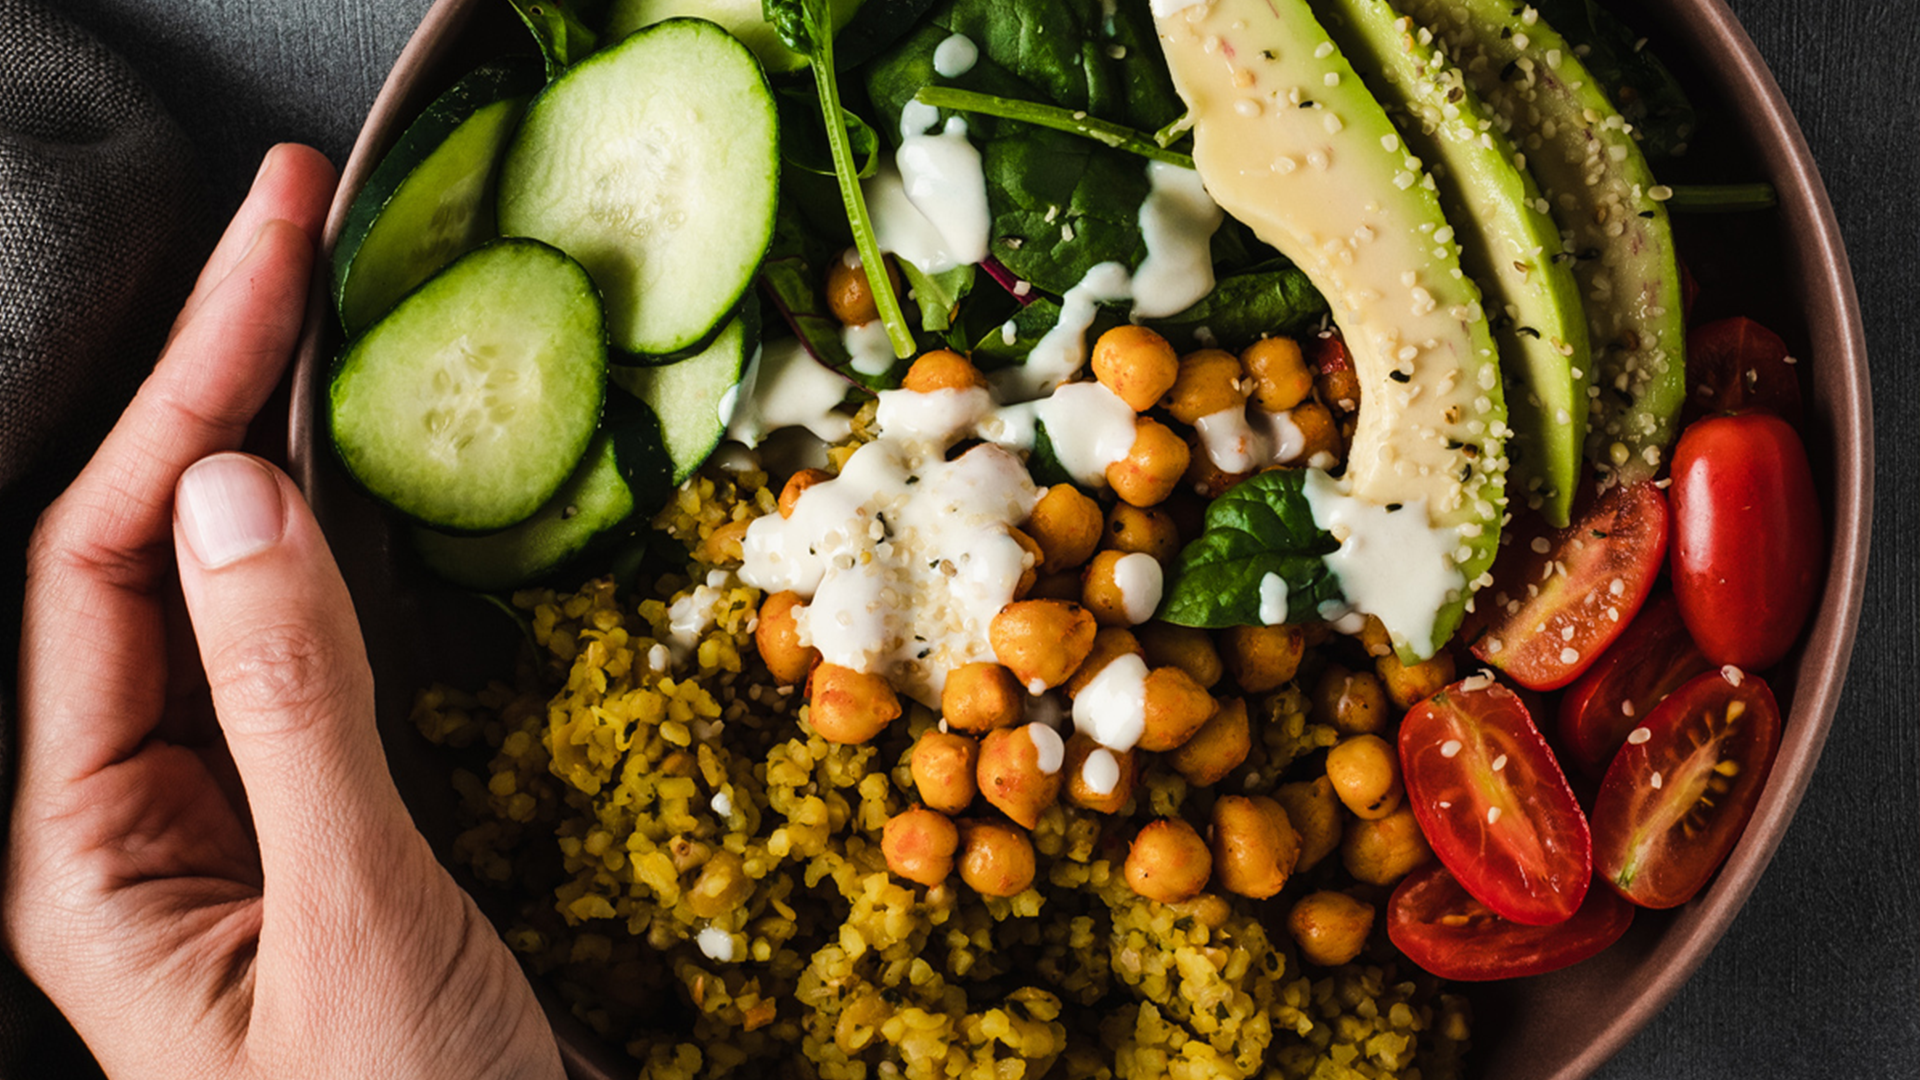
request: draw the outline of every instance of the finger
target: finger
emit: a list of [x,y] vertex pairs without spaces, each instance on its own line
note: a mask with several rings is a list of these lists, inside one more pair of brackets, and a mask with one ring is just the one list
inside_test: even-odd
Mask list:
[[250,191],[209,258],[170,333],[169,340],[178,335],[219,284],[240,261],[260,229],[270,220],[284,220],[298,227],[317,249],[329,201],[338,175],[325,155],[305,145],[278,144],[267,151]]

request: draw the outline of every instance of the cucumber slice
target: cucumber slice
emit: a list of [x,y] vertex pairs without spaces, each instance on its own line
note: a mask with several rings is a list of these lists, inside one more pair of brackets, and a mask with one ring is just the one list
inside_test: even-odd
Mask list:
[[612,344],[631,353],[670,355],[697,345],[731,313],[751,283],[771,239],[778,186],[778,134],[775,103],[759,64],[742,44],[710,21],[673,18],[643,30],[571,68],[533,101],[502,165],[498,210],[502,232],[546,241],[568,252],[586,266],[604,295]]
[[699,468],[722,440],[744,370],[758,342],[757,320],[751,307],[727,326],[707,349],[684,361],[657,367],[617,367],[610,369],[609,380],[649,406],[659,419],[666,455],[672,463],[672,483],[678,485]]
[[333,259],[335,299],[343,327],[351,336],[371,324],[406,294],[449,261],[495,236],[494,179],[497,163],[528,102],[543,81],[537,65],[510,63],[485,66],[469,74],[427,107],[380,162],[350,208]]
[[[641,29],[675,17],[698,17],[716,23],[748,47],[770,73],[784,73],[808,66],[809,58],[788,48],[771,25],[765,21],[762,0],[614,0],[609,9],[607,20],[607,39],[617,40]],[[836,31],[845,26],[862,4],[863,0],[829,0],[833,26]]]
[[334,372],[330,392],[330,423],[335,449],[351,474],[374,496],[425,524],[460,532],[492,531],[525,521],[550,499],[575,468],[596,428],[604,398],[606,350],[601,304],[586,271],[563,253],[535,240],[501,240],[472,251],[426,282],[347,348]]

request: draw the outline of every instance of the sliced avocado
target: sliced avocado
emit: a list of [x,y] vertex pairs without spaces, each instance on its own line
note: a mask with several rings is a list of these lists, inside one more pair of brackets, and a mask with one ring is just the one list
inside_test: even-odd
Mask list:
[[1541,19],[1534,8],[1501,0],[1404,0],[1404,9],[1439,39],[1521,152],[1565,237],[1587,315],[1594,369],[1585,456],[1602,474],[1628,483],[1647,478],[1659,471],[1685,392],[1683,311],[1675,252],[1662,196],[1632,131],[1565,40]]
[[[1423,640],[1401,633],[1381,611],[1404,655],[1427,656],[1450,636],[1473,589],[1480,587],[1497,548],[1504,498],[1506,416],[1496,354],[1475,286],[1466,277],[1431,178],[1401,144],[1397,130],[1302,0],[1199,0],[1155,17],[1174,84],[1191,111],[1196,166],[1215,201],[1302,268],[1323,295],[1346,338],[1363,395],[1344,480],[1348,496],[1390,510],[1425,504],[1432,527],[1455,532],[1444,572],[1459,575]],[[1435,567],[1407,567],[1408,574],[1435,573]]]
[[1385,0],[1315,0],[1327,28],[1398,125],[1409,149],[1428,163],[1437,182],[1441,204],[1459,236],[1462,266],[1482,289],[1501,358],[1512,436],[1509,446],[1508,492],[1539,510],[1556,527],[1565,527],[1581,468],[1591,367],[1585,315],[1571,267],[1561,256],[1561,237],[1530,174],[1516,166],[1514,150],[1460,72],[1424,31]]

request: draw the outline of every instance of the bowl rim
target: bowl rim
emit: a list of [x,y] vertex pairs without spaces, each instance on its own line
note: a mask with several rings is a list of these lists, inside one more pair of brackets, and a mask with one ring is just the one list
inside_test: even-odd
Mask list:
[[[1773,772],[1741,840],[1715,878],[1662,936],[1659,954],[1666,962],[1633,1000],[1550,1075],[1556,1080],[1578,1080],[1596,1071],[1665,1008],[1731,926],[1777,849],[1805,793],[1837,711],[1862,607],[1871,534],[1874,444],[1868,360],[1859,304],[1838,223],[1805,136],[1759,51],[1724,0],[1681,0],[1670,8],[1722,91],[1749,105],[1737,111],[1780,196],[1777,208],[1800,256],[1797,272],[1811,286],[1803,297],[1803,313],[1821,375],[1825,413],[1835,420],[1830,454],[1832,500],[1826,580],[1796,666],[1795,689]],[[367,115],[345,164],[326,221],[293,377],[286,451],[293,475],[324,522],[327,486],[320,478],[328,463],[318,411],[327,359],[320,351],[331,321],[331,256],[353,199],[403,126],[398,122],[424,103],[421,81],[477,11],[482,0],[435,0],[393,65]],[[570,1074],[599,1079],[610,1075],[571,1030],[556,1033]],[[555,1024],[572,1018],[556,1014],[551,995],[545,995]]]

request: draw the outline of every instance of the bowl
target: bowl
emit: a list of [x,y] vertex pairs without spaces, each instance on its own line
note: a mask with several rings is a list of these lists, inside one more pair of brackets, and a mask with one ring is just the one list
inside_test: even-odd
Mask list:
[[[1588,1076],[1664,1007],[1723,935],[1765,869],[1809,783],[1839,700],[1861,604],[1871,515],[1872,431],[1864,340],[1851,275],[1824,187],[1800,130],[1749,38],[1720,0],[1622,0],[1608,5],[1651,39],[1711,122],[1682,161],[1663,169],[1663,181],[1769,179],[1781,198],[1776,209],[1754,215],[1677,218],[1678,241],[1703,289],[1699,317],[1758,313],[1808,365],[1805,434],[1830,529],[1824,593],[1809,632],[1772,678],[1787,715],[1777,760],[1747,831],[1718,875],[1692,902],[1672,912],[1642,912],[1625,939],[1591,961],[1549,975],[1471,988],[1476,1020],[1471,1066],[1475,1075],[1574,1078]],[[475,686],[508,663],[515,644],[510,628],[486,615],[480,601],[426,581],[410,567],[403,537],[388,516],[353,488],[327,449],[320,412],[328,368],[341,343],[323,282],[316,283],[297,360],[290,426],[290,461],[329,538],[356,601],[376,674],[380,727],[395,778],[423,832],[444,858],[456,830],[447,759],[417,736],[407,719],[412,693],[430,679]],[[498,0],[439,0],[428,13],[386,80],[344,169],[324,234],[330,252],[354,195],[409,121],[459,76],[487,57],[531,50],[526,33]],[[536,980],[573,1075],[598,1080],[632,1075],[631,1061],[580,1023]]]

